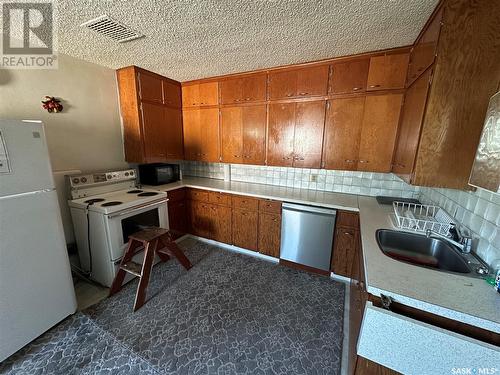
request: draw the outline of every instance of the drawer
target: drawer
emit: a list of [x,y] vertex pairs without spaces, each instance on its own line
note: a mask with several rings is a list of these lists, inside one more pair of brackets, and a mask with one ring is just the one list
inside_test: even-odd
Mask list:
[[215,192],[211,191],[208,196],[209,198],[209,202],[211,203],[229,206],[231,205],[231,196],[228,194],[219,192]]
[[187,192],[187,198],[195,201],[199,201],[208,202],[209,200],[209,192],[207,191],[196,189],[188,189]]
[[179,188],[181,189],[172,190],[167,192],[167,196],[170,202],[176,202],[180,201],[185,200],[186,194],[186,190],[183,188]]
[[263,199],[259,200],[259,211],[262,212],[272,213],[277,214],[281,214],[281,208],[282,202],[268,199]]
[[240,196],[232,196],[232,206],[236,208],[238,208],[257,211],[258,210],[258,206],[259,200],[255,198],[246,197]]
[[357,229],[359,226],[359,214],[355,212],[339,211],[341,210],[337,211],[337,218],[336,225],[339,226],[349,227]]

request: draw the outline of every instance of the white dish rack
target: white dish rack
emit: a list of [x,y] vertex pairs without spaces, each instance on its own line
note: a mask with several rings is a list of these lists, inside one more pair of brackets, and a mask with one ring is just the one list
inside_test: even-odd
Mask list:
[[393,207],[396,219],[396,225],[401,229],[412,230],[418,232],[425,232],[429,229],[440,234],[445,235],[449,234],[449,230],[454,224],[453,218],[448,213],[438,206],[412,203],[395,201],[393,203]]

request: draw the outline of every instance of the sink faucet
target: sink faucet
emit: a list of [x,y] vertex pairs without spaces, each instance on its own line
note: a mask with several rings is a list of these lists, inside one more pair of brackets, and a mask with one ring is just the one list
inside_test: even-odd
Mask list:
[[435,237],[440,238],[445,240],[460,249],[461,252],[466,253],[470,253],[472,246],[472,238],[463,234],[460,230],[454,226],[450,227],[450,232],[448,236],[443,235],[430,229],[426,230],[426,238]]

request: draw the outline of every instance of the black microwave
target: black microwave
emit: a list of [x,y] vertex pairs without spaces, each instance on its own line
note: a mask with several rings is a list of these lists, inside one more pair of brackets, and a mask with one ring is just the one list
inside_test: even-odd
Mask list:
[[161,185],[171,183],[180,180],[180,168],[178,164],[156,163],[152,163],[150,164],[145,164],[139,165],[139,173],[140,183],[143,185]]

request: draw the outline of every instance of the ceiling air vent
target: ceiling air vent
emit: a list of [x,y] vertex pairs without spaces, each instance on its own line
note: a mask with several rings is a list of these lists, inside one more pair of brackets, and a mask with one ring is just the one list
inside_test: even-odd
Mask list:
[[99,17],[81,24],[80,26],[86,27],[100,34],[108,37],[116,41],[121,43],[137,39],[145,36],[133,30],[129,27],[105,15]]

